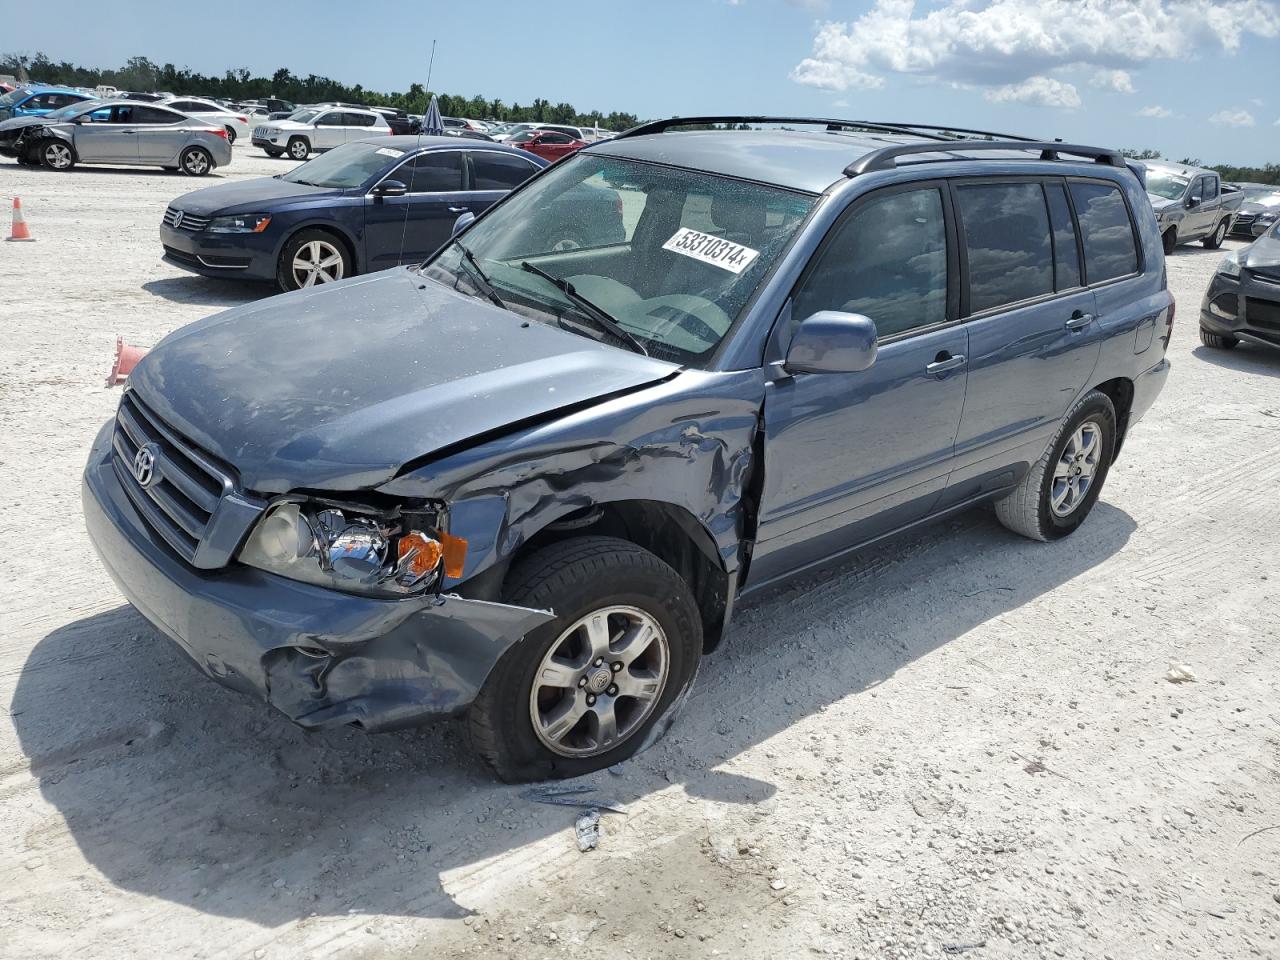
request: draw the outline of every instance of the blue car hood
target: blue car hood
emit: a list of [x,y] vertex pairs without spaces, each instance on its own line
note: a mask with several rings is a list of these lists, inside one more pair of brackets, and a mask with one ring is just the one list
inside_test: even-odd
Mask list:
[[186,212],[206,216],[222,213],[255,213],[272,212],[278,208],[281,201],[296,199],[312,201],[326,197],[344,195],[344,190],[294,183],[269,177],[225,183],[187,193],[173,201],[169,206]]
[[130,376],[130,388],[172,427],[236,469],[245,488],[267,494],[300,489],[347,491],[369,488],[391,479],[403,464],[486,434],[662,380],[680,368],[522,317],[422,278],[408,268],[397,269],[267,299],[206,318],[172,333],[141,361]]

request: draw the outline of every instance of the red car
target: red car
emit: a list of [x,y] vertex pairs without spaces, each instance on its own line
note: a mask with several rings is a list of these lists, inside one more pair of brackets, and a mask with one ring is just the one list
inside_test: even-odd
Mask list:
[[549,161],[553,162],[586,146],[587,142],[556,131],[540,129],[534,129],[519,134],[507,141],[508,145],[519,147],[535,154]]

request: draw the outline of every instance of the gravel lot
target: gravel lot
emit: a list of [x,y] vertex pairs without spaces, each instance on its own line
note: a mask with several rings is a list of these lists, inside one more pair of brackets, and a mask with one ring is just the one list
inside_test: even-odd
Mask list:
[[[0,871],[0,956],[9,957],[562,957],[604,952],[635,957],[1206,957],[1280,957],[1280,683],[1277,482],[1280,477],[1280,351],[1208,352],[1195,335],[1199,301],[1220,254],[1184,246],[1168,262],[1179,309],[1168,388],[1134,432],[1091,520],[1071,539],[1051,546],[1021,541],[980,510],[886,547],[742,610],[724,650],[704,664],[695,696],[667,739],[616,773],[587,778],[627,813],[606,816],[599,850],[578,853],[569,809],[529,803],[468,757],[460,724],[405,734],[303,733],[261,705],[210,683],[121,599],[92,554],[80,521],[79,476],[88,443],[119,397],[102,386],[117,334],[145,346],[187,322],[269,291],[189,276],[161,262],[156,228],[167,201],[190,188],[290,167],[240,147],[230,170],[201,183],[163,172],[82,168],[63,175],[0,163],[0,194],[21,195],[36,244],[0,244],[0,360],[1,597],[9,618],[0,645]],[[1197,682],[1167,682],[1172,663],[1189,666]]]

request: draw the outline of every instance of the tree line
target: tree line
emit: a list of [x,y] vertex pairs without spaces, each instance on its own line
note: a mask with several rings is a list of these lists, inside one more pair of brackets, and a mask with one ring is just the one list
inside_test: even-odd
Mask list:
[[[1269,163],[1261,167],[1251,167],[1227,165],[1223,164],[1206,166],[1197,158],[1186,157],[1176,162],[1182,164],[1212,170],[1218,173],[1224,182],[1242,182],[1280,185],[1280,164]],[[1125,157],[1138,160],[1158,160],[1162,158],[1158,150],[1149,149],[1125,149],[1121,151]]]
[[[432,93],[420,83],[412,83],[406,91],[385,93],[311,74],[301,78],[282,66],[270,77],[252,76],[248,69],[227,70],[221,77],[202,74],[167,63],[160,65],[138,55],[116,70],[80,66],[67,61],[55,61],[40,51],[33,55],[14,53],[0,55],[0,72],[42,83],[92,88],[103,84],[130,91],[165,91],[180,95],[202,95],[219,99],[240,100],[272,96],[297,103],[339,101],[397,108],[420,115],[427,109]],[[515,122],[549,122],[602,127],[618,131],[637,125],[637,116],[627,112],[578,111],[572,103],[552,103],[539,97],[526,105],[478,96],[437,93],[440,110],[444,115]]]

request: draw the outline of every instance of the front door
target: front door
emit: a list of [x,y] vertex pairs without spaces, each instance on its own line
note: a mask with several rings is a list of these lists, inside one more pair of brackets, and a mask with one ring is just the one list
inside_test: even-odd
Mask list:
[[346,143],[346,114],[342,111],[331,110],[316,119],[313,148],[319,150],[328,150]]
[[83,162],[136,162],[138,158],[138,125],[135,121],[138,108],[137,104],[115,105],[107,112],[97,112],[82,116],[75,127],[74,138],[77,155]]
[[404,162],[383,179],[404,182],[410,193],[401,197],[367,197],[365,201],[365,238],[366,268],[371,271],[389,268],[399,264],[420,262],[449,240],[455,219],[471,209],[470,196],[464,189],[464,151],[455,149],[426,151]]
[[886,189],[860,199],[832,230],[794,291],[791,303],[791,323],[824,309],[865,314],[876,323],[880,341],[879,357],[869,369],[851,374],[802,374],[770,384],[765,401],[764,487],[759,508],[759,530],[749,573],[749,586],[758,586],[852,548],[928,515],[946,484],[965,398],[969,334],[954,322],[958,307],[958,279],[948,242],[947,197],[940,183]]

